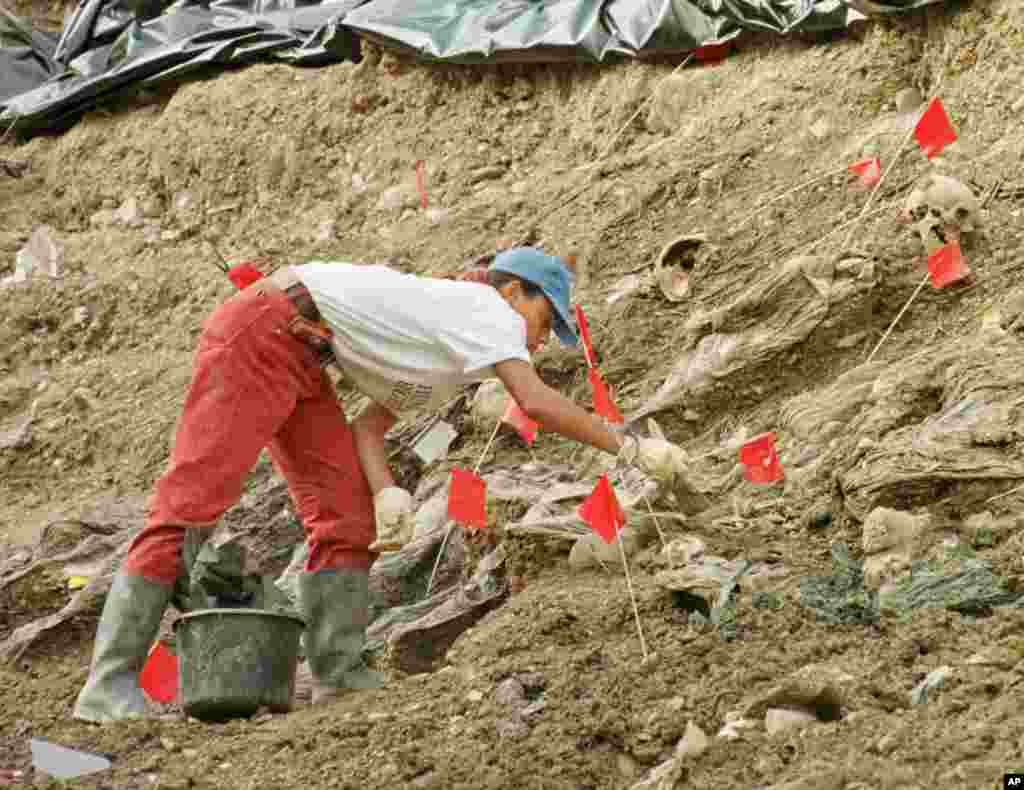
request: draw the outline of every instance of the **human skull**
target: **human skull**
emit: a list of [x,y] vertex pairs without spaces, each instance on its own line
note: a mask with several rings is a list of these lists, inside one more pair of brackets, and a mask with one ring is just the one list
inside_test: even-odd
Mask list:
[[960,241],[962,234],[975,232],[981,225],[982,221],[979,202],[971,190],[957,179],[939,174],[932,174],[925,178],[909,196],[901,213],[901,219],[905,222],[914,224],[929,252],[951,241]]

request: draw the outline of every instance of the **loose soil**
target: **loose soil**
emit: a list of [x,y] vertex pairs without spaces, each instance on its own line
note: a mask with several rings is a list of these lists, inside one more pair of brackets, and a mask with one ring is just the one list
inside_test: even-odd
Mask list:
[[[106,497],[144,497],[167,459],[201,322],[233,289],[214,266],[216,248],[232,261],[260,258],[268,268],[314,259],[379,261],[422,274],[450,273],[509,239],[580,256],[580,300],[588,310],[602,366],[625,413],[639,409],[671,373],[689,317],[726,304],[777,266],[837,229],[817,252],[836,254],[868,198],[841,168],[876,152],[886,170],[908,135],[895,103],[900,90],[940,91],[961,138],[939,166],[988,199],[985,226],[966,253],[977,280],[967,288],[922,291],[875,359],[893,363],[979,331],[992,309],[1020,284],[1024,240],[1021,136],[1024,12],[1013,0],[951,4],[861,26],[833,39],[753,39],[721,65],[671,71],[675,64],[465,67],[406,65],[373,51],[364,63],[311,70],[259,64],[96,109],[64,135],[0,145],[0,157],[29,163],[23,178],[0,177],[0,277],[12,273],[16,251],[39,225],[47,224],[66,249],[61,278],[6,288],[0,326],[0,435],[32,416],[30,444],[0,450],[0,560],[11,557],[53,517]],[[624,579],[612,572],[569,574],[565,542],[516,537],[511,560],[526,588],[464,635],[433,674],[392,677],[387,690],[345,698],[332,706],[217,725],[174,719],[97,728],[69,720],[72,702],[86,675],[96,616],[79,616],[0,672],[0,767],[30,771],[30,736],[112,756],[113,770],[78,782],[85,787],[620,788],[669,757],[691,720],[713,736],[745,700],[807,664],[838,666],[856,680],[844,718],[795,733],[722,738],[686,766],[679,786],[699,788],[1000,788],[1002,773],[1024,768],[1022,610],[999,609],[978,618],[934,610],[865,627],[823,625],[789,596],[778,612],[740,604],[736,640],[693,625],[655,581],[652,554],[638,559],[633,577],[652,658],[643,664]],[[874,263],[878,283],[848,342],[793,347],[766,376],[654,415],[666,434],[700,457],[735,435],[774,429],[783,405],[794,396],[823,389],[866,358],[922,278],[920,241],[895,215],[927,163],[911,142],[848,245]],[[832,508],[832,478],[820,473],[768,490],[737,482],[718,506],[736,517],[700,529],[710,554],[782,563],[794,579],[827,572],[834,540],[860,550],[860,525],[838,512],[826,529],[808,530],[805,512]],[[281,484],[264,458],[229,520],[251,527],[251,544],[260,567],[279,569],[298,536]],[[687,297],[673,303],[650,286],[608,305],[606,297],[623,276],[649,273],[669,240],[702,233],[714,248],[691,273]],[[62,579],[49,576],[4,606],[0,636],[67,601]],[[587,378],[581,356],[552,347],[535,360],[542,375],[570,396],[587,403]],[[517,731],[493,692],[503,679],[532,673],[530,697],[545,704]],[[1024,572],[1022,535],[1013,534],[976,552],[1016,585]],[[531,449],[538,461],[584,464],[593,456],[549,434]],[[957,671],[930,703],[912,708],[908,692],[943,664]],[[468,422],[448,465],[474,463],[489,432]],[[510,437],[500,439],[490,464],[524,464],[531,453]],[[728,477],[735,455],[724,452],[700,462],[710,477]],[[143,216],[135,227],[112,221],[111,212],[134,197]],[[968,665],[966,659],[998,646],[1017,661]],[[985,506],[998,517],[1020,511],[1020,492]],[[21,3],[17,10],[52,25],[57,7]],[[429,210],[419,208],[414,166],[424,159]],[[413,488],[422,471],[402,452],[402,482]],[[842,436],[851,464],[861,436]],[[360,400],[342,388],[347,409],[358,411]]]

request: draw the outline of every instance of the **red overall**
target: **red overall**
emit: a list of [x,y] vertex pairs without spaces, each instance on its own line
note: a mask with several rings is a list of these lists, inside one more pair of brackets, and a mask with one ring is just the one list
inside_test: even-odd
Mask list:
[[181,553],[186,528],[214,527],[223,513],[240,499],[245,479],[264,446],[286,481],[311,545],[306,571],[334,568],[369,568],[376,555],[367,550],[375,538],[374,501],[357,456],[352,434],[331,384],[312,349],[289,331],[288,324],[298,311],[284,293],[258,282],[226,301],[205,323],[195,358],[192,380],[178,426],[168,469],[157,482],[148,509],[145,527],[130,546],[123,570],[160,584],[173,585],[182,565]]

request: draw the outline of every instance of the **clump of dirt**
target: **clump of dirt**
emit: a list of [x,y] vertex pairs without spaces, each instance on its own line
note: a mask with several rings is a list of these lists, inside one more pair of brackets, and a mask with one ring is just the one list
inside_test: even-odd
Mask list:
[[[531,241],[555,252],[579,251],[580,300],[587,309],[601,365],[624,413],[639,410],[674,372],[681,355],[710,331],[754,330],[772,314],[744,309],[744,300],[802,256],[857,258],[841,275],[859,287],[814,296],[814,273],[798,290],[823,311],[820,327],[749,369],[652,412],[669,439],[686,444],[704,476],[718,480],[712,510],[687,523],[717,556],[783,565],[790,574],[780,607],[760,608],[745,593],[737,603],[735,639],[694,621],[656,581],[658,546],[634,560],[639,613],[653,657],[644,664],[624,579],[613,571],[566,575],[566,541],[507,535],[518,594],[457,642],[444,667],[320,709],[218,725],[172,720],[93,728],[69,721],[70,705],[85,676],[94,616],[77,616],[0,674],[0,768],[27,769],[29,736],[113,756],[113,770],[80,783],[98,787],[440,787],[627,787],[670,757],[691,721],[713,738],[711,748],[676,767],[680,787],[979,787],[994,784],[1024,749],[1014,693],[1023,678],[1020,608],[966,614],[929,609],[853,627],[825,624],[797,602],[799,579],[828,573],[836,541],[860,558],[863,501],[934,511],[953,534],[982,510],[999,521],[1022,505],[1011,478],[984,479],[985,459],[1012,472],[1019,460],[1020,404],[986,390],[983,366],[948,348],[982,343],[1000,393],[1011,391],[1020,347],[1021,159],[1019,125],[1024,17],[1016,2],[941,6],[860,27],[832,41],[755,40],[718,66],[681,70],[659,64],[471,67],[400,65],[372,51],[364,63],[309,70],[262,64],[92,112],[63,136],[0,145],[0,156],[28,164],[20,178],[0,174],[0,277],[11,273],[16,250],[43,223],[66,249],[61,276],[4,288],[0,333],[0,438],[27,423],[27,437],[0,447],[2,570],[54,515],[102,496],[144,496],[166,461],[202,321],[233,289],[211,263],[263,257],[270,267],[316,259],[381,261],[422,274],[449,273],[510,239]],[[906,196],[931,168],[956,176],[983,201],[987,221],[968,258],[977,280],[969,287],[921,291],[869,367],[862,364],[924,277],[921,244],[895,217]],[[713,737],[753,696],[807,665],[833,667],[854,679],[841,719],[773,736],[753,727],[735,739]],[[247,532],[253,562],[266,572],[283,568],[300,533],[281,482],[263,458],[229,523]],[[907,139],[914,117],[895,106],[904,88],[941,92],[961,140],[930,165]],[[894,452],[940,430],[983,469],[926,490],[912,479],[872,483],[877,469],[911,469],[938,451],[932,444],[901,462]],[[700,234],[713,251],[689,272],[685,299],[672,303],[650,284],[657,255],[674,238]],[[782,486],[757,489],[735,474],[737,441],[765,430],[778,430],[787,476]],[[66,603],[64,580],[41,572],[9,595],[0,634]],[[566,462],[583,472],[594,458],[572,443],[543,433],[531,450],[503,435],[487,465]],[[971,550],[1012,586],[1020,584],[1021,536],[974,531]],[[580,402],[590,403],[586,373],[579,354],[552,347],[535,359],[543,377]],[[1002,422],[958,431],[942,417],[965,396],[998,399]],[[844,167],[877,154],[887,178],[870,205]],[[459,421],[464,434],[446,463],[473,466],[489,435]],[[404,447],[418,425],[402,424],[392,445],[409,488],[425,473]],[[944,665],[954,670],[927,705],[911,706],[910,690]],[[491,503],[497,538],[522,508]],[[498,701],[498,687],[511,678],[524,689],[522,702]],[[828,414],[824,430],[799,431],[800,414]],[[425,161],[428,209],[420,208],[414,167]],[[608,303],[628,274],[648,284]],[[346,408],[356,413],[361,402],[341,383]],[[956,365],[913,363],[931,353]],[[613,137],[640,108],[641,112],[600,160]],[[723,325],[693,331],[708,315]],[[685,532],[672,520],[668,539]]]

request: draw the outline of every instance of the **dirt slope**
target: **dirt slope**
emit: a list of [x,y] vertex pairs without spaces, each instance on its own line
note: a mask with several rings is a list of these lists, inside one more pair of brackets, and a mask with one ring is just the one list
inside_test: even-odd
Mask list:
[[[850,162],[878,153],[885,169],[908,136],[903,90],[940,91],[962,138],[939,166],[989,199],[984,227],[966,251],[977,281],[967,289],[923,290],[881,349],[866,381],[910,381],[876,393],[834,434],[798,433],[799,413],[843,398],[834,385],[866,358],[922,278],[920,241],[895,215],[928,164],[910,144],[848,244],[859,268],[837,272],[824,316],[810,335],[654,414],[668,436],[703,456],[741,432],[780,431],[788,474],[784,488],[761,490],[734,480],[719,490],[716,516],[696,528],[714,555],[770,561],[788,568],[792,592],[807,575],[827,573],[834,540],[861,551],[861,519],[841,496],[859,497],[857,471],[943,410],[955,396],[955,380],[928,397],[918,379],[944,375],[934,368],[900,380],[905,360],[977,343],[986,347],[1000,387],[1012,394],[1022,332],[1011,328],[1023,263],[1021,104],[1024,16],[1017,2],[965,3],[867,26],[833,41],[755,40],[720,66],[672,71],[672,65],[467,68],[397,65],[388,57],[315,70],[260,65],[93,113],[64,136],[0,147],[0,156],[30,164],[22,179],[0,178],[0,277],[11,273],[15,253],[38,225],[47,224],[65,248],[62,277],[4,289],[0,333],[0,435],[30,421],[31,441],[0,451],[2,558],[33,539],[49,516],[110,495],[143,496],[166,460],[200,322],[232,289],[215,268],[211,242],[232,261],[264,255],[274,266],[316,258],[381,261],[424,274],[450,271],[508,238],[581,254],[582,290],[604,367],[625,412],[642,412],[712,315],[731,331],[792,325],[817,298],[807,282],[791,280],[744,312],[744,296],[774,280],[784,262],[836,230],[815,252],[836,255],[868,198],[841,169]],[[0,767],[26,768],[28,736],[115,755],[114,772],[81,784],[114,787],[627,787],[668,757],[691,720],[714,737],[732,711],[802,666],[826,664],[853,677],[845,718],[797,733],[721,738],[683,768],[679,787],[993,788],[1024,751],[1018,609],[996,609],[979,618],[931,611],[866,627],[825,625],[791,601],[777,611],[743,607],[736,641],[692,625],[653,579],[660,566],[650,554],[637,564],[635,581],[654,662],[642,667],[624,583],[616,574],[568,574],[562,544],[531,547],[517,538],[516,559],[528,588],[457,643],[447,668],[323,710],[224,725],[164,722],[95,729],[67,721],[71,700],[84,679],[94,619],[85,617],[0,674]],[[1018,513],[1022,494],[984,502],[1012,486],[988,481],[941,489],[908,485],[904,506],[930,512],[953,532],[985,509],[998,519]],[[667,241],[698,232],[708,239],[685,301],[669,303],[651,286],[608,305],[607,297],[622,276],[648,273]],[[552,348],[537,359],[542,374],[577,399],[588,397],[581,357]],[[6,600],[0,636],[28,618],[61,605],[66,595],[56,576],[30,601]],[[1020,528],[976,548],[1013,585],[1023,572]],[[545,702],[520,728],[494,694],[503,679],[528,674],[528,700]],[[1019,460],[1021,403],[1005,399],[1006,441],[991,446],[1008,469]],[[943,664],[958,669],[934,703],[911,708],[909,691]],[[532,451],[545,461],[585,460],[572,444],[547,436]],[[736,457],[727,451],[700,462],[707,478],[728,480]],[[448,463],[474,461],[487,435],[472,433]],[[420,210],[413,165],[425,160],[429,210]],[[524,463],[526,451],[504,441],[492,463]],[[828,510],[832,526],[809,532],[801,516]],[[254,474],[251,491],[265,492],[273,473],[265,462]],[[982,333],[994,320],[1012,329],[992,342]],[[964,662],[998,648],[1001,662]],[[250,497],[232,517],[264,510]]]

